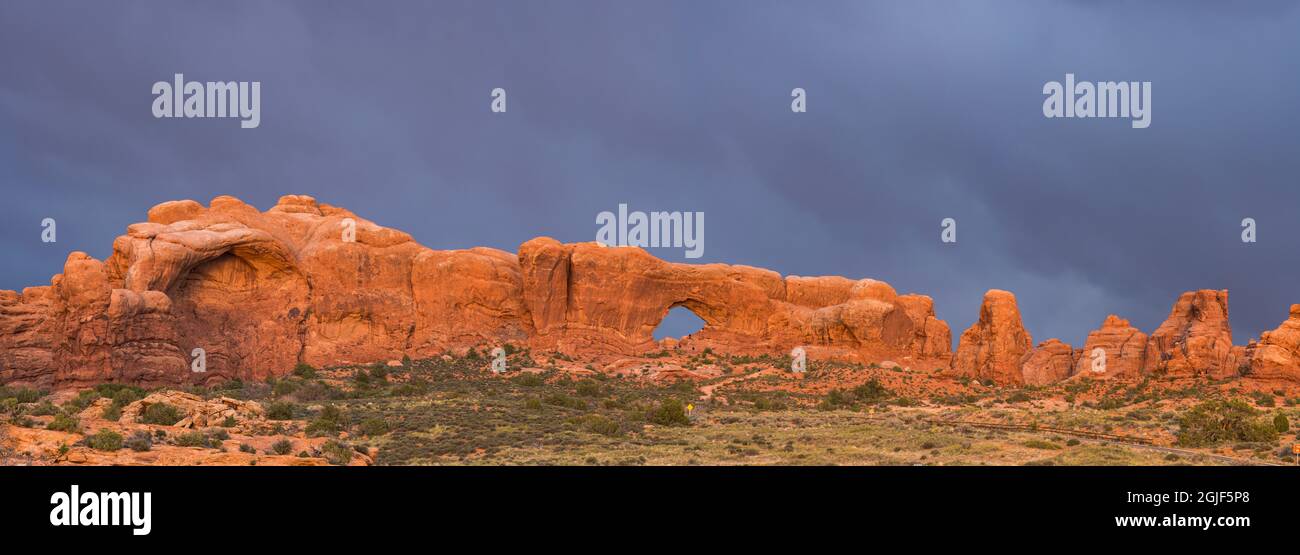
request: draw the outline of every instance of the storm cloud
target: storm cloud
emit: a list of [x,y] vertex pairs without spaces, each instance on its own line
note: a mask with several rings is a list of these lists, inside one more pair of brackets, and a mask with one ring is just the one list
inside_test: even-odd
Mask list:
[[[1300,182],[1300,10],[1295,2],[1208,3],[1178,2],[815,2],[701,1],[239,2],[207,3],[18,1],[0,3],[0,245],[5,253],[0,288],[46,284],[71,250],[107,257],[112,239],[159,201],[231,194],[265,210],[284,194],[308,194],[407,233],[431,248],[495,247],[511,251],[538,234],[574,242],[594,239],[596,214],[625,203],[635,210],[704,211],[708,246],[701,261],[748,264],[796,275],[830,274],[884,279],[901,291],[928,294],[957,335],[976,318],[982,293],[990,287],[1014,291],[1036,342],[1054,336],[1077,345],[1112,312],[1149,332],[1163,320],[1180,291],[1203,288],[1230,289],[1235,340],[1240,344],[1285,320],[1289,304],[1300,302]],[[1152,126],[1133,130],[1125,119],[1044,119],[1042,85],[1068,73],[1090,81],[1150,81],[1153,88]],[[261,125],[244,130],[233,120],[153,118],[150,86],[177,73],[198,81],[261,81]],[[508,112],[491,114],[489,92],[498,86],[508,91]],[[1240,221],[1248,216],[1258,221],[1258,243],[1242,244]],[[958,221],[958,243],[940,243],[940,220]],[[791,113],[790,90],[807,90],[808,113]],[[58,243],[41,243],[41,220],[58,221]],[[685,262],[681,249],[654,249],[661,258]]]

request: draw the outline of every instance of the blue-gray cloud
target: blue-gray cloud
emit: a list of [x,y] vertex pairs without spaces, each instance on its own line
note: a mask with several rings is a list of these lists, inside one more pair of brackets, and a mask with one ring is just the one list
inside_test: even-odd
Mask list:
[[[1149,331],[1161,322],[1181,290],[1230,288],[1234,330],[1239,343],[1280,322],[1300,292],[1290,279],[1298,273],[1300,142],[1300,13],[1295,2],[1209,3],[1173,2],[693,2],[452,2],[302,3],[6,2],[0,5],[0,239],[7,255],[0,288],[45,284],[71,249],[106,257],[114,238],[158,201],[232,194],[266,209],[282,194],[306,193],[408,232],[433,249],[485,245],[510,250],[537,234],[574,242],[593,239],[596,214],[625,202],[636,209],[705,211],[707,219],[706,261],[750,264],[798,275],[834,274],[885,279],[901,291],[928,293],[957,334],[974,319],[984,289],[1013,290],[1036,340],[1055,336],[1077,344],[1112,311]],[[1069,72],[1083,79],[1152,81],[1154,94],[1152,126],[1139,131],[1118,120],[1048,120],[1041,116],[1042,85]],[[192,79],[262,81],[262,125],[244,131],[232,121],[153,119],[150,85],[180,71]],[[1259,243],[1244,246],[1237,237],[1243,216],[1259,221]],[[488,92],[496,86],[508,89],[509,113],[490,114]],[[59,221],[59,243],[39,243],[40,221],[49,216]],[[788,108],[793,87],[809,91],[809,113],[795,115]],[[939,221],[958,219],[958,244],[939,243]],[[669,260],[684,260],[679,251],[655,251]]]

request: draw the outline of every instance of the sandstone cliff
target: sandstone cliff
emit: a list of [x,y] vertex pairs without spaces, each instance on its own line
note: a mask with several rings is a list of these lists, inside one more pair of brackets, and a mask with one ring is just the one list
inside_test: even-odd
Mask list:
[[[873,362],[898,361],[904,367],[986,380],[1005,385],[1043,385],[1076,376],[1129,378],[1158,377],[1252,378],[1300,382],[1300,318],[1294,305],[1289,320],[1246,347],[1232,345],[1226,291],[1204,290],[1183,293],[1165,322],[1149,336],[1119,317],[1110,315],[1078,351],[1054,338],[1034,347],[1011,292],[988,291],[976,322],[964,332],[954,355],[948,324],[936,318],[930,297],[899,294],[886,283],[869,279],[785,276],[744,265],[667,263],[637,248],[561,243],[543,236],[523,243],[516,254],[489,248],[437,251],[418,245],[410,236],[305,196],[289,195],[265,212],[224,195],[205,206],[191,200],[167,202],[149,209],[147,222],[130,225],[105,262],[75,251],[48,286],[0,292],[0,382],[59,387],[114,381],[157,386],[235,377],[257,379],[288,372],[299,362],[320,366],[433,356],[445,352],[510,343],[602,361],[638,355],[663,348],[652,332],[672,307],[685,306],[706,322],[703,330],[673,345],[690,351],[708,348],[731,354],[783,354],[800,345],[813,357]],[[200,348],[206,357],[206,372],[191,372],[191,362]],[[1105,372],[1093,372],[1093,351],[1105,352]]]
[[[86,385],[108,380],[157,385],[236,377],[257,378],[288,372],[299,361],[314,365],[369,362],[510,342],[595,358],[638,354],[657,348],[652,331],[673,306],[686,306],[706,321],[705,328],[682,345],[741,353],[782,353],[801,345],[817,356],[844,357],[864,361],[905,360],[917,365],[944,366],[951,355],[949,328],[936,317],[929,297],[898,294],[884,282],[833,277],[802,278],[745,266],[670,264],[639,249],[561,243],[543,237],[521,245],[518,255],[487,248],[441,251],[424,248],[403,232],[379,226],[348,211],[297,195],[285,197],[264,213],[230,196],[217,197],[206,208],[195,201],[168,201],[149,210],[148,222],[135,224],[113,242],[113,254],[104,262],[74,252],[50,286],[0,292],[0,381],[50,386]],[[189,366],[196,348],[206,353],[206,372],[193,373]]]

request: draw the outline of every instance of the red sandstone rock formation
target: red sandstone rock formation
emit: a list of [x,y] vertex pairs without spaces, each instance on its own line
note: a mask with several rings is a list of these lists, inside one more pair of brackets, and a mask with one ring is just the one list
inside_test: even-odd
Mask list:
[[[131,225],[104,263],[75,252],[49,286],[0,292],[0,381],[71,387],[109,380],[158,385],[234,377],[257,378],[287,372],[298,362],[327,365],[430,356],[448,350],[511,341],[593,358],[631,355],[657,348],[651,333],[672,306],[686,306],[702,318],[707,326],[682,346],[778,355],[805,345],[811,356],[845,357],[868,362],[890,359],[943,367],[951,356],[949,327],[935,316],[929,297],[899,294],[882,282],[829,277],[801,279],[747,266],[670,264],[637,249],[570,244],[539,237],[522,245],[518,256],[489,248],[433,252],[407,236],[306,196],[285,196],[265,213],[225,195],[204,207],[193,201],[166,202],[149,210],[149,222]],[[207,372],[200,374],[189,371],[195,348],[206,352]],[[355,228],[355,241],[345,240],[345,230]]]
[[[1146,334],[1134,327],[1127,321],[1115,315],[1109,315],[1100,328],[1090,333],[1075,365],[1072,375],[1095,377],[1138,377],[1142,375],[1148,338]],[[1097,372],[1102,366],[1098,363],[1104,359],[1104,372]],[[1095,355],[1097,349],[1101,349],[1103,353]]]
[[1021,368],[1024,385],[1037,386],[1046,385],[1061,381],[1071,376],[1074,371],[1075,361],[1075,352],[1070,345],[1053,338],[1041,343],[1026,356]]
[[[896,360],[913,369],[943,368],[956,374],[1004,384],[1044,384],[1091,373],[1093,349],[1106,352],[1106,376],[1131,378],[1148,375],[1223,378],[1245,373],[1258,378],[1300,381],[1300,319],[1294,306],[1291,318],[1247,348],[1232,345],[1225,291],[1202,290],[1182,294],[1167,320],[1149,337],[1114,315],[1088,337],[1082,352],[1054,339],[1033,350],[1012,293],[994,290],[986,294],[978,321],[964,332],[954,357],[947,324],[936,318],[930,297],[898,294],[888,284],[870,279],[782,276],[764,269],[720,264],[691,265],[663,262],[640,249],[561,243],[545,237],[527,241],[516,254],[485,248],[436,252],[418,245],[412,238],[306,196],[287,196],[265,213],[225,195],[205,207],[191,200],[162,203],[115,241],[112,256],[102,262],[75,251],[48,286],[0,292],[0,382],[61,387],[111,381],[164,385],[233,377],[258,378],[284,373],[301,361],[317,366],[381,361],[510,342],[589,358],[613,360],[663,348],[651,335],[671,307],[686,306],[705,321],[705,328],[677,346],[741,354],[783,354],[800,345],[813,357],[833,357],[868,362]],[[189,371],[195,348],[206,351],[207,373]],[[355,240],[345,240],[345,230],[355,226]]]
[[1224,290],[1199,290],[1183,293],[1173,307],[1168,318],[1150,337],[1146,349],[1145,373],[1175,377],[1207,376],[1216,380],[1238,375],[1238,364],[1243,357],[1240,347],[1234,349],[1228,317],[1228,292]]
[[953,362],[953,370],[956,375],[992,381],[998,384],[1023,384],[1022,364],[1032,348],[1032,337],[1023,327],[1015,297],[1012,293],[1000,290],[989,290],[984,297],[978,321],[961,335],[957,352]]
[[1289,318],[1274,330],[1264,332],[1257,343],[1252,344],[1248,349],[1249,375],[1255,379],[1300,381],[1300,304],[1293,304],[1290,308]]

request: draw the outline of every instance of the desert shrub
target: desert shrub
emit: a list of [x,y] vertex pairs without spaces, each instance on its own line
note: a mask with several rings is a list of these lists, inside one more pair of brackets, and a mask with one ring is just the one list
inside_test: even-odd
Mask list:
[[344,443],[336,440],[331,440],[322,445],[321,452],[329,463],[336,465],[345,465],[350,462],[354,451],[351,447]]
[[621,428],[619,423],[607,417],[600,415],[589,415],[584,419],[583,426],[588,432],[609,436],[615,436],[619,434]]
[[293,375],[304,379],[313,379],[317,377],[317,370],[311,365],[304,363],[298,363],[295,367],[292,372]]
[[364,369],[358,369],[353,376],[353,381],[356,386],[363,389],[370,387],[370,374]]
[[27,412],[30,414],[36,416],[45,416],[56,415],[60,413],[60,409],[47,400],[38,403]]
[[369,437],[381,436],[389,432],[390,428],[388,422],[383,419],[375,417],[364,419],[359,425],[361,433]]
[[1043,440],[1032,439],[1024,442],[1024,446],[1035,449],[1054,450],[1059,450],[1063,448],[1059,445]]
[[335,405],[326,405],[315,418],[306,426],[306,433],[310,436],[330,435],[339,432],[343,425],[343,415],[341,410]]
[[1018,391],[1007,397],[1006,402],[1011,404],[1027,402],[1031,400],[1028,394],[1022,391]]
[[0,399],[14,399],[16,403],[32,403],[47,395],[47,392],[25,388],[12,388],[4,386],[0,386]]
[[124,446],[134,451],[141,452],[150,451],[153,443],[151,434],[147,431],[137,431],[124,441]]
[[878,402],[887,398],[893,393],[878,382],[875,378],[865,383],[854,388],[852,391],[853,396],[859,401],[869,403]]
[[122,435],[107,429],[100,429],[99,431],[85,439],[86,445],[94,449],[104,451],[117,451],[123,447],[123,437]]
[[1262,407],[1273,407],[1277,404],[1273,395],[1262,391],[1258,391],[1251,394],[1255,400],[1256,404]]
[[650,422],[661,425],[670,426],[682,426],[689,425],[689,419],[686,413],[684,404],[679,400],[675,398],[666,398],[648,412],[647,418]]
[[281,439],[272,444],[272,451],[278,455],[288,455],[292,450],[292,442],[287,439]]
[[1177,433],[1177,441],[1179,445],[1193,447],[1213,446],[1226,442],[1275,442],[1278,438],[1278,432],[1272,423],[1259,418],[1259,411],[1242,400],[1209,400],[1199,404],[1178,417],[1179,429]]
[[875,379],[873,379],[850,390],[832,389],[817,407],[823,410],[829,410],[854,407],[860,403],[872,404],[882,402],[893,394]]
[[161,425],[169,426],[178,423],[183,417],[181,411],[176,407],[163,403],[158,403],[150,405],[146,408],[142,416],[142,422],[146,424]]
[[1066,442],[1067,446],[1076,446],[1081,444],[1080,440],[1072,438],[1073,439],[1070,439]]
[[225,429],[219,428],[211,428],[206,431],[210,438],[215,440],[224,441],[230,439],[229,433]]
[[576,389],[576,393],[581,396],[592,397],[597,397],[600,393],[600,387],[598,383],[593,380],[585,379],[578,382]]
[[296,410],[295,406],[292,402],[277,401],[269,404],[266,408],[266,417],[271,420],[290,420],[294,418]]
[[1273,422],[1275,430],[1279,433],[1284,433],[1290,430],[1289,419],[1285,414],[1279,413],[1274,416]]
[[250,445],[245,443],[241,443],[239,447],[240,451],[245,453],[254,454],[256,453],[256,449]]
[[78,419],[65,413],[59,413],[47,427],[47,429],[51,430],[74,433],[80,431],[80,424]]
[[192,447],[215,448],[221,444],[215,441],[212,437],[205,433],[197,431],[192,431],[176,436],[175,441],[176,445],[184,447]]
[[544,407],[541,399],[534,397],[530,397],[525,403],[525,408],[532,410],[540,410]]
[[294,393],[294,397],[300,401],[333,400],[343,399],[346,396],[343,391],[322,381],[310,381],[302,384]]
[[290,380],[278,380],[272,386],[272,395],[276,397],[280,397],[289,395],[295,392],[298,387],[298,383]]
[[524,373],[515,378],[514,381],[519,385],[526,387],[536,387],[544,385],[545,381],[541,375],[533,373]]
[[108,405],[102,410],[101,417],[106,420],[112,421],[116,421],[120,419],[122,415],[121,407],[120,407],[115,403],[113,403]]
[[70,411],[79,412],[83,410],[100,397],[99,393],[94,388],[82,391],[74,398],[64,403],[64,407]]
[[580,410],[586,410],[588,406],[586,401],[579,399],[572,398],[561,393],[554,393],[547,396],[543,401],[547,404],[562,407]]
[[227,428],[231,428],[237,426],[237,420],[232,416],[228,416],[222,421],[221,426]]

